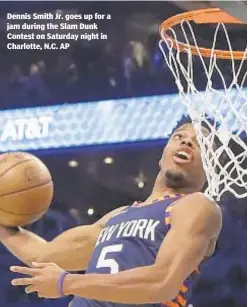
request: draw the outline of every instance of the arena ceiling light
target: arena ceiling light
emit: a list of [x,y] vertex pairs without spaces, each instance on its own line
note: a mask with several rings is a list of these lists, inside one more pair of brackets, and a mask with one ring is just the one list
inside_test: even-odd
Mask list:
[[104,163],[107,164],[113,164],[114,163],[114,159],[111,157],[105,157],[104,159]]
[[139,186],[137,187],[141,189],[144,188],[144,184],[145,185],[143,181],[139,181],[137,185]]
[[70,167],[74,168],[78,166],[79,163],[75,160],[72,160],[68,162],[69,167]]
[[89,214],[87,215],[91,215],[90,216],[94,214],[94,209],[93,208],[89,208],[87,212]]

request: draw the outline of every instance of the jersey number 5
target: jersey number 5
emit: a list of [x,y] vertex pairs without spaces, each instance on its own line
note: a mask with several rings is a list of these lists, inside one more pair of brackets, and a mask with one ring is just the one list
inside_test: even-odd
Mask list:
[[123,248],[123,244],[115,244],[117,245],[112,245],[104,247],[101,252],[96,266],[98,268],[109,268],[111,274],[118,273],[119,271],[119,264],[112,258],[108,258],[108,254],[112,253],[110,254],[121,252]]

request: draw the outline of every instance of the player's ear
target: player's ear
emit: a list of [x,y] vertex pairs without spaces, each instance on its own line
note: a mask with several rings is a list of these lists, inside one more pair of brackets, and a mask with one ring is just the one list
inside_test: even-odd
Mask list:
[[159,167],[161,170],[161,160],[163,159],[160,159],[159,162]]

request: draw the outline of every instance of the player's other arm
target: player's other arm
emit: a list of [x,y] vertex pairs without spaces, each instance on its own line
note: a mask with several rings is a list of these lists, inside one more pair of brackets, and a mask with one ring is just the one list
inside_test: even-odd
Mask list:
[[71,294],[92,299],[131,304],[154,303],[159,303],[169,301],[176,297],[184,281],[199,265],[204,258],[212,241],[218,237],[221,228],[222,220],[220,210],[215,203],[208,199],[200,193],[196,193],[183,197],[175,206],[172,212],[171,228],[161,246],[154,265],[129,270],[112,275],[102,274],[78,275],[68,275],[65,280],[64,291],[67,294]]
[[65,270],[74,271],[82,270],[87,267],[91,254],[95,246],[98,237],[105,224],[111,216],[122,210],[124,207],[113,210],[107,214],[97,222],[91,225],[79,226],[66,231],[58,236],[53,240],[49,242],[45,241],[44,239],[29,231],[19,228],[19,231],[10,229],[0,226],[0,242],[14,255],[23,262],[30,266],[32,262],[52,262],[57,264]]

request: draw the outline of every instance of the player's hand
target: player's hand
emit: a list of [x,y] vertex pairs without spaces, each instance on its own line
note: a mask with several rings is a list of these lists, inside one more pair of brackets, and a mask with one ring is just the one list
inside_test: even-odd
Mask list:
[[58,281],[60,277],[64,270],[55,264],[51,263],[33,263],[31,268],[27,267],[13,266],[9,268],[13,272],[29,275],[29,277],[20,278],[12,280],[12,285],[17,286],[26,286],[25,291],[26,293],[30,293],[37,292],[38,297],[43,298],[59,298],[60,296],[58,289]]

